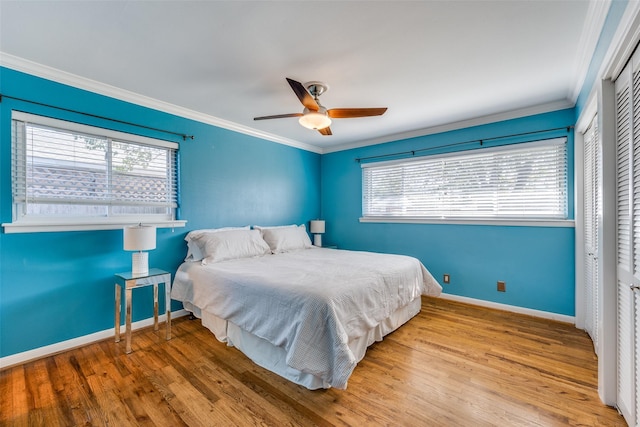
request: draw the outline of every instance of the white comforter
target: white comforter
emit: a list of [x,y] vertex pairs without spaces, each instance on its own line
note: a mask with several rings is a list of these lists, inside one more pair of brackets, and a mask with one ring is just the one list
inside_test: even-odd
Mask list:
[[208,265],[192,262],[182,264],[176,274],[172,291],[172,299],[190,303],[203,310],[227,320],[285,350],[287,355],[287,365],[297,370],[315,375],[334,387],[344,389],[357,361],[348,346],[349,340],[361,336],[395,311],[421,295],[439,296],[442,288],[418,259],[407,256],[316,248],[254,258],[236,259]]

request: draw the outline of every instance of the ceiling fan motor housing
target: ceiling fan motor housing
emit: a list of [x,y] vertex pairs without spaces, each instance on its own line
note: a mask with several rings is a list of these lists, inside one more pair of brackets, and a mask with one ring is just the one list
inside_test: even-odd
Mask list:
[[317,99],[318,97],[329,89],[329,86],[323,83],[324,82],[315,81],[311,81],[304,84],[304,85],[312,96]]

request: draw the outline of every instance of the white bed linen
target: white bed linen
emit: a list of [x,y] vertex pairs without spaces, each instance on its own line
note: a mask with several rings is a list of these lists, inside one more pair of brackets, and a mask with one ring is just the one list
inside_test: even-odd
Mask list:
[[[280,347],[276,347],[267,341],[252,334],[232,323],[207,312],[202,312],[196,307],[186,301],[183,307],[202,320],[202,325],[209,329],[218,340],[238,349],[255,363],[295,383],[312,390],[332,387],[320,378],[311,374],[302,372],[291,367],[286,364],[286,352]],[[373,328],[366,335],[351,340],[348,345],[358,363],[365,355],[367,348],[376,341],[382,341],[384,336],[394,331],[420,312],[422,299],[418,297],[406,306],[400,308]]]
[[182,263],[175,276],[171,297],[229,322],[284,351],[286,365],[296,370],[319,378],[323,384],[342,389],[346,388],[347,380],[360,358],[349,348],[349,342],[364,336],[399,309],[423,295],[440,295],[441,287],[418,260],[408,256],[314,248],[299,251],[255,258],[230,260],[208,265],[192,262]]

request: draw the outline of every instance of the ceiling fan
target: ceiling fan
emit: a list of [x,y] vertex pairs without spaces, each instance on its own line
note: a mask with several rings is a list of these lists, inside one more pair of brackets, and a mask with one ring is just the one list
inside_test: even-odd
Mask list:
[[353,118],[374,116],[378,116],[384,114],[388,108],[347,108],[327,109],[320,104],[319,100],[319,96],[328,90],[328,86],[321,82],[314,81],[303,84],[292,79],[285,78],[304,107],[303,113],[295,113],[255,117],[254,120],[261,120],[294,117],[299,117],[299,123],[303,126],[313,130],[317,130],[323,135],[332,135],[330,127],[331,119],[342,118]]

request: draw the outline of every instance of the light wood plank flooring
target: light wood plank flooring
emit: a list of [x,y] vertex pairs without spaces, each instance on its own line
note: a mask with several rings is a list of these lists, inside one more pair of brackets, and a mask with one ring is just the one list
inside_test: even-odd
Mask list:
[[108,340],[0,371],[0,426],[241,426],[250,425],[273,426],[553,426],[621,426],[626,424],[617,411],[602,404],[597,397],[596,360],[588,336],[571,325],[434,298],[423,298],[423,311],[401,328],[370,348],[353,373],[346,390],[306,390],[255,365],[235,349],[217,341],[198,321],[182,318],[174,320],[172,341],[163,340],[163,327],[158,333],[149,328],[133,333],[133,354],[124,354],[124,344]]

